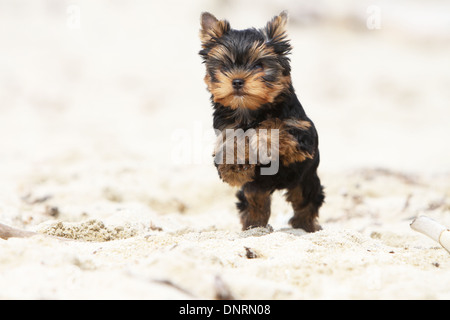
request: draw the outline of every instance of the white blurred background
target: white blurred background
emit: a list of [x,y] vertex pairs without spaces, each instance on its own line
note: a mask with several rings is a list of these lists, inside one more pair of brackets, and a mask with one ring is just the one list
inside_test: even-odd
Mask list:
[[[215,175],[212,161],[199,161],[198,154],[211,154],[212,148],[205,138],[199,147],[196,142],[211,130],[212,110],[203,80],[204,68],[198,55],[200,44],[198,37],[200,12],[208,10],[219,18],[226,18],[234,28],[261,27],[273,16],[287,9],[290,16],[288,28],[294,49],[292,55],[293,83],[301,102],[319,130],[322,160],[321,171],[334,171],[365,167],[378,167],[411,172],[450,172],[450,150],[447,139],[450,135],[450,3],[446,1],[339,1],[252,1],[238,0],[196,1],[166,1],[0,0],[0,171],[6,179],[12,173],[67,170],[83,161],[83,169],[92,172],[115,161],[175,172],[177,176],[195,172]],[[183,144],[188,152],[184,166],[173,162],[173,152]],[[177,130],[185,135],[184,140],[173,133]]]

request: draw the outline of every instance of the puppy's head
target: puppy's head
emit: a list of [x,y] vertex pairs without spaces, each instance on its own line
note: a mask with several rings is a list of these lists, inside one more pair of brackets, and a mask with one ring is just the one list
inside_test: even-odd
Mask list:
[[233,30],[227,20],[218,20],[211,14],[206,12],[201,14],[201,25],[200,36],[202,47],[200,53],[206,66],[206,72],[205,81],[214,101],[232,109],[244,108],[254,110],[265,104],[272,103],[281,93],[290,87],[290,67],[288,55],[291,49],[285,28],[288,15],[284,12],[270,20],[265,27],[260,29]]

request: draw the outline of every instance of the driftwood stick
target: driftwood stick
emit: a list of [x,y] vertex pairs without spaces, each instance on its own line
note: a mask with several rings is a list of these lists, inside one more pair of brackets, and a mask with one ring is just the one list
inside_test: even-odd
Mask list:
[[424,216],[420,216],[414,220],[410,225],[412,229],[419,232],[424,234],[439,243],[450,253],[450,231],[444,226],[432,219],[428,217]]
[[33,236],[39,234],[34,232],[22,230],[10,227],[6,225],[0,223],[0,238],[6,240],[10,238],[16,237],[17,238],[24,238]]
[[73,241],[75,240],[59,237],[53,236],[35,232],[23,230],[11,227],[0,223],[0,239],[8,240],[10,238],[26,238],[38,235],[51,238],[56,239],[63,241]]

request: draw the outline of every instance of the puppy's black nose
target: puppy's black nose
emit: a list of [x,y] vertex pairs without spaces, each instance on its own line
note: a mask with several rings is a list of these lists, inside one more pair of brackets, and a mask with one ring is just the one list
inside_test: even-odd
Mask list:
[[244,85],[244,80],[242,79],[235,79],[232,81],[232,85],[234,89],[241,89]]

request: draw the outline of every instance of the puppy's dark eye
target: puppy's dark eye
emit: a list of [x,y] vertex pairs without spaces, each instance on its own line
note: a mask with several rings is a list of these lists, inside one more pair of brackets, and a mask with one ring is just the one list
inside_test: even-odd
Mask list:
[[264,68],[262,63],[258,62],[260,63],[257,63],[253,64],[252,69],[252,70],[256,70],[260,69],[262,70]]
[[230,67],[228,65],[222,64],[219,68],[222,73],[226,73],[230,71]]

